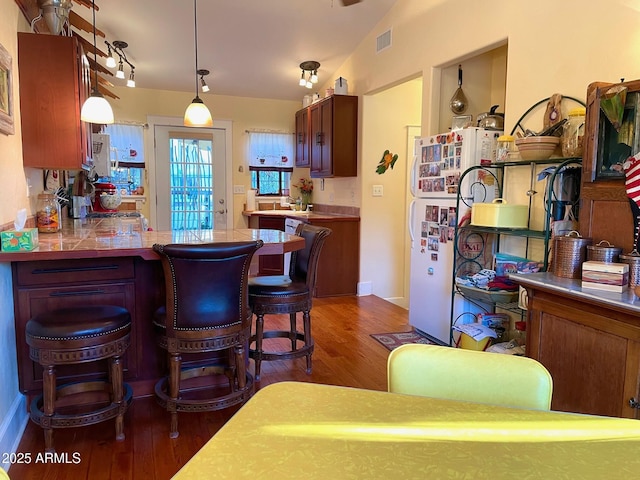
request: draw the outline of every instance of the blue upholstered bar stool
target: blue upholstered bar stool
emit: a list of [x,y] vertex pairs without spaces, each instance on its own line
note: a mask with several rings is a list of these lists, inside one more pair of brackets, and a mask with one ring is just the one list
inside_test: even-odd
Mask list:
[[[30,348],[30,358],[43,367],[43,393],[32,400],[29,418],[44,429],[46,452],[53,452],[53,429],[68,428],[94,424],[115,418],[116,440],[125,439],[123,417],[132,399],[132,390],[123,380],[123,368],[121,358],[130,344],[131,316],[128,310],[122,307],[109,305],[98,305],[56,309],[36,315],[26,323],[26,341]],[[104,359],[108,361],[108,380],[94,380],[56,386],[56,366],[95,362]],[[78,404],[67,398],[77,394]],[[91,397],[92,401],[86,404],[86,397]],[[64,408],[58,408],[58,404],[64,404]]]

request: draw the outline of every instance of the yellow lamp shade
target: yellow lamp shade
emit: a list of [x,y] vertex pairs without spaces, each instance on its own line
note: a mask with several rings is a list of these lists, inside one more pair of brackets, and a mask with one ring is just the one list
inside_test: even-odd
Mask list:
[[94,91],[85,101],[81,110],[81,120],[86,122],[98,124],[110,124],[114,123],[114,116],[113,111],[108,101],[98,92]]
[[186,109],[184,117],[184,125],[194,127],[209,127],[213,126],[213,122],[211,114],[209,110],[199,97],[196,97]]

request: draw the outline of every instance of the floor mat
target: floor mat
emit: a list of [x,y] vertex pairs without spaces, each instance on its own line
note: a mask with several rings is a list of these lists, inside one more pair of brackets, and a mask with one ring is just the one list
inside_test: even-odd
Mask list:
[[392,350],[400,345],[414,343],[429,344],[438,345],[439,343],[418,331],[414,330],[409,332],[399,332],[375,334],[371,334],[369,335],[379,342],[389,350]]

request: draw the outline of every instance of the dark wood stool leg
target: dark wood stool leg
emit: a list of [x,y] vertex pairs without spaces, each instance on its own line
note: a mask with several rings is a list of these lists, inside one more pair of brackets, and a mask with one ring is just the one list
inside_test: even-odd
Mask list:
[[244,345],[237,345],[234,349],[235,354],[235,358],[238,386],[239,389],[244,389],[246,385],[246,371],[245,354],[245,350]]
[[291,343],[291,349],[292,351],[296,349],[297,330],[296,319],[296,313],[291,313],[290,316],[290,327],[289,336]]
[[181,356],[177,353],[169,353],[169,379],[168,384],[169,396],[171,400],[167,404],[167,409],[170,413],[170,438],[176,438],[179,436],[178,427],[178,419],[176,402],[178,398],[180,381],[181,367]]
[[[311,325],[311,319],[309,310],[305,310],[303,313],[303,318],[304,340],[305,346],[308,346],[312,344]],[[306,360],[307,366],[306,373],[309,374],[312,372],[312,365],[311,360],[312,352],[310,351],[306,356]]]
[[[122,404],[124,394],[123,389],[123,368],[120,356],[114,356],[109,359],[109,368],[112,390],[112,403],[120,405]],[[125,439],[124,428],[124,413],[122,408],[120,408],[115,420],[116,430],[116,440],[121,441]]]
[[44,429],[45,447],[45,452],[54,452],[55,450],[53,444],[53,429],[51,426],[51,419],[55,412],[56,386],[56,373],[54,365],[45,365],[43,373],[43,412],[45,416],[42,420],[42,428]]
[[262,344],[263,340],[264,320],[264,314],[256,314],[256,340],[254,360],[255,362],[255,379],[256,381],[260,380],[260,370],[262,358],[263,349]]

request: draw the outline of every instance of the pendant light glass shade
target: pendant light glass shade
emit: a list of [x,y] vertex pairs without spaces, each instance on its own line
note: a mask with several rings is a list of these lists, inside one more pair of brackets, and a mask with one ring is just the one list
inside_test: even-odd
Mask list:
[[192,100],[192,102],[186,109],[184,117],[184,125],[192,127],[213,127],[213,121],[210,111],[198,96]]
[[114,123],[114,116],[113,111],[108,101],[98,92],[94,90],[89,98],[87,98],[84,103],[81,110],[81,121],[97,124],[110,124]]
[[[97,69],[94,69],[95,76],[93,88],[90,96],[84,102],[81,109],[81,121],[98,124],[110,124],[114,123],[114,116],[113,111],[109,103],[98,90],[98,80]],[[97,65],[96,27],[95,14],[95,1],[92,0],[93,24],[94,50],[94,61]]]
[[209,110],[198,95],[198,46],[197,23],[197,0],[194,0],[194,28],[195,50],[195,93],[197,94],[185,111],[184,120],[184,125],[191,127],[209,127],[213,126],[213,122],[211,114]]

